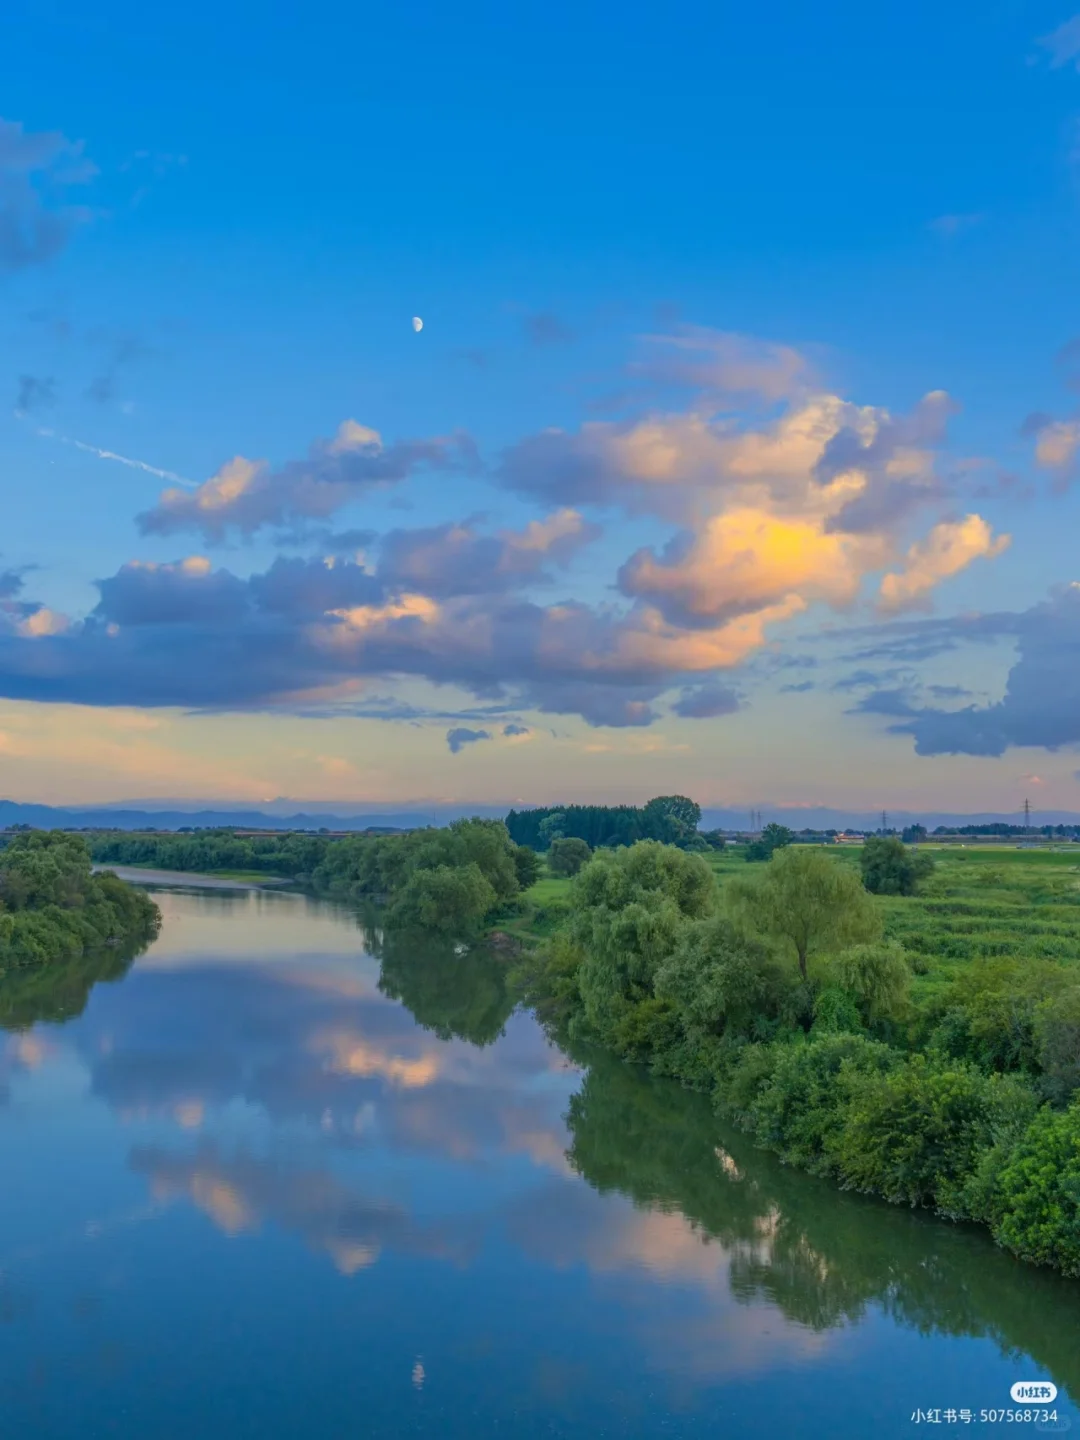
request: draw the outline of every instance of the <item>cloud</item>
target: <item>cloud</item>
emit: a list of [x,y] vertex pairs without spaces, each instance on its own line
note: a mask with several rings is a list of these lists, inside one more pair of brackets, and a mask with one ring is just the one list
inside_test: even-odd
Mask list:
[[20,123],[0,119],[0,270],[17,270],[46,261],[63,249],[75,228],[89,217],[87,209],[64,203],[70,187],[87,183],[97,171],[83,156],[81,142],[72,142],[59,132],[27,132]]
[[730,332],[722,332],[691,325],[681,325],[671,333],[645,337],[650,352],[647,359],[633,364],[630,371],[661,385],[680,385],[717,396],[752,398],[772,403],[808,392],[815,374],[808,358],[794,347]]
[[379,433],[350,419],[342,423],[332,438],[315,441],[304,460],[290,460],[277,467],[238,456],[226,463],[215,475],[191,492],[167,488],[154,508],[137,517],[143,534],[170,534],[185,530],[198,530],[208,542],[220,541],[233,529],[246,537],[267,526],[280,526],[306,520],[323,520],[373,488],[396,484],[423,467],[454,470],[469,468],[475,463],[475,449],[467,436],[409,441],[386,447]]
[[17,416],[24,416],[35,408],[50,406],[56,403],[55,382],[51,377],[36,377],[27,373],[19,376],[18,389],[14,408]]
[[461,1264],[470,1251],[459,1239],[453,1246],[446,1235],[435,1229],[426,1230],[401,1209],[380,1199],[370,1199],[348,1188],[328,1170],[304,1169],[254,1158],[246,1154],[227,1155],[211,1144],[203,1144],[192,1154],[176,1154],[159,1146],[134,1147],[129,1160],[134,1172],[145,1176],[159,1202],[186,1197],[229,1237],[256,1230],[266,1221],[300,1235],[313,1251],[326,1253],[338,1271],[347,1276],[374,1265],[387,1247],[407,1253],[446,1256],[449,1252]]
[[[169,488],[139,522],[148,534],[193,528],[210,542],[272,526],[288,544],[325,544],[324,559],[280,557],[264,571],[241,577],[197,554],[162,565],[129,564],[101,582],[98,607],[74,625],[29,606],[0,624],[0,692],[15,698],[220,709],[274,708],[296,713],[360,713],[369,684],[407,678],[454,687],[500,711],[578,714],[593,726],[646,727],[668,710],[661,698],[675,691],[674,712],[686,715],[722,714],[739,703],[723,677],[766,647],[774,629],[818,604],[849,611],[880,585],[881,604],[894,610],[926,604],[934,588],[979,556],[997,555],[1004,544],[976,514],[957,521],[939,513],[952,483],[938,461],[953,401],[934,390],[903,415],[808,389],[809,364],[792,348],[685,328],[666,340],[675,374],[711,389],[697,407],[529,436],[503,453],[495,479],[502,487],[542,499],[545,511],[518,529],[488,530],[481,517],[391,531],[381,538],[354,531],[355,550],[329,531],[328,517],[375,486],[396,484],[420,467],[471,468],[476,452],[464,436],[385,446],[378,433],[347,420],[333,439],[316,441],[306,458],[277,466],[238,457],[191,493]],[[657,542],[637,549],[618,568],[612,590],[593,604],[571,597],[541,604],[535,593],[602,533],[591,507],[651,518]],[[751,405],[739,415],[711,403],[720,390]]]
[[711,518],[697,534],[686,533],[671,544],[660,558],[650,548],[636,552],[619,572],[619,585],[625,594],[649,600],[673,623],[691,628],[782,604],[795,611],[820,598],[836,606],[850,605],[857,596],[864,574],[882,564],[888,552],[879,539],[826,533],[819,521],[781,518],[765,510],[737,509]]
[[522,323],[526,336],[531,344],[538,346],[572,342],[576,337],[575,332],[561,321],[557,316],[549,312],[524,315]]
[[972,514],[959,521],[943,522],[933,527],[926,539],[912,545],[906,554],[904,570],[884,575],[879,592],[879,609],[894,612],[907,609],[926,608],[933,590],[942,581],[957,574],[977,558],[993,559],[1007,548],[1011,537],[1007,535],[994,536],[988,523],[979,516]]
[[515,723],[510,723],[503,727],[502,734],[506,737],[524,737],[531,734],[529,727]]
[[1035,459],[1038,464],[1055,475],[1058,489],[1066,485],[1075,473],[1078,453],[1080,449],[1080,419],[1057,420],[1047,416],[1030,416],[1023,428],[1024,433],[1033,435],[1035,440]]
[[1074,61],[1080,70],[1080,13],[1065,21],[1049,34],[1038,38],[1036,43],[1048,53],[1051,68],[1059,68]]
[[566,564],[579,550],[600,535],[600,526],[585,521],[575,510],[563,509],[542,520],[533,520],[521,531],[503,531],[495,535],[483,535],[468,521],[418,529],[392,531],[383,538],[377,575],[388,586],[418,590],[435,597],[491,593],[512,589],[524,583],[549,580],[546,563]]
[[695,687],[686,687],[672,707],[675,713],[685,718],[711,718],[732,713],[740,709],[740,699],[733,690],[717,684]]
[[465,727],[454,727],[447,731],[445,739],[452,754],[459,754],[463,748],[469,745],[493,739],[491,733],[485,730],[476,730]]
[[551,429],[529,436],[503,451],[495,476],[505,488],[557,504],[602,505],[682,523],[695,522],[728,508],[753,508],[817,520],[827,530],[857,533],[893,525],[943,496],[943,482],[934,469],[934,452],[945,440],[945,422],[956,406],[943,391],[927,394],[909,415],[896,417],[881,408],[855,405],[829,393],[795,398],[772,419],[748,424],[727,416],[712,417],[697,410],[658,414],[622,422],[588,422],[576,432]]
[[389,592],[361,565],[278,559],[268,570],[243,579],[197,555],[169,564],[131,563],[99,583],[100,602],[87,619],[63,629],[44,608],[13,599],[0,614],[0,692],[11,698],[212,709],[281,708],[313,714],[353,703],[367,680],[408,675],[462,688],[488,701],[503,700],[507,708],[581,714],[593,724],[646,725],[656,716],[650,703],[684,675],[734,663],[761,640],[759,619],[692,636],[687,645],[652,612],[635,606],[626,616],[570,602],[545,607],[513,596],[467,596],[438,601],[416,591]]
[[1033,747],[1054,750],[1080,743],[1080,584],[1074,583],[1054,590],[1048,600],[1016,616],[988,617],[998,634],[1013,633],[1017,637],[1018,657],[1009,674],[1003,698],[995,704],[948,709],[915,706],[906,692],[880,692],[861,702],[860,710],[899,717],[893,732],[912,735],[919,755],[958,754],[1000,756],[1012,747]]

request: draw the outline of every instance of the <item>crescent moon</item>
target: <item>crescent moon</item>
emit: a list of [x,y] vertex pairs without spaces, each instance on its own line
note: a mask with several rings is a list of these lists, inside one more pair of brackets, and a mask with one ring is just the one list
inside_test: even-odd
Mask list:
[[414,316],[412,319],[412,326],[415,332],[419,333],[423,327],[423,322],[422,318],[418,316]]

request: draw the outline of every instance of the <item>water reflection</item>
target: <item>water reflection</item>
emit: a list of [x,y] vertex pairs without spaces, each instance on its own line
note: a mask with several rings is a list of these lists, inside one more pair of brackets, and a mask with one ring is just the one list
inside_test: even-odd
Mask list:
[[872,1306],[923,1334],[990,1337],[1005,1350],[1028,1354],[1074,1393],[1080,1391],[1080,1286],[1007,1257],[974,1228],[945,1225],[919,1212],[906,1211],[845,1193],[785,1167],[715,1119],[707,1100],[600,1055],[591,1055],[581,1090],[569,1101],[570,1163],[600,1193],[619,1191],[647,1212],[678,1212],[702,1239],[716,1240],[726,1251],[730,1292],[740,1302],[766,1300],[794,1322],[817,1332],[860,1322]]
[[413,933],[384,933],[371,924],[367,932],[369,949],[380,961],[379,989],[390,998],[400,1001],[419,1024],[442,1039],[461,1038],[477,1046],[489,1045],[501,1036],[515,1004],[506,983],[506,964],[481,945],[468,949]]
[[61,1024],[82,1014],[92,989],[97,984],[121,979],[129,970],[133,957],[113,949],[99,954],[61,961],[47,967],[16,968],[0,974],[0,1030],[23,1031],[41,1022]]
[[[1017,1368],[1080,1388],[1080,1287],[1011,1261],[978,1234],[847,1195],[784,1168],[718,1124],[706,1100],[597,1054],[560,1052],[526,1014],[512,1013],[501,960],[479,951],[461,955],[358,927],[354,917],[296,895],[167,895],[163,940],[133,968],[116,956],[0,979],[0,1017],[9,1030],[0,1073],[11,1094],[0,1115],[8,1184],[0,1189],[0,1311],[24,1337],[21,1364],[59,1345],[47,1303],[31,1303],[54,1292],[85,1329],[112,1323],[126,1346],[143,1344],[148,1304],[163,1326],[148,1376],[175,1365],[175,1327],[222,1312],[249,1337],[238,1352],[234,1329],[214,1333],[246,1386],[278,1383],[275,1356],[316,1348],[336,1434],[362,1406],[372,1434],[473,1434],[509,1425],[519,1434],[708,1434],[750,1426],[765,1384],[782,1433],[826,1434],[829,1388],[866,1372],[877,1388],[852,1401],[845,1434],[906,1432],[911,1375],[955,1372],[998,1390]],[[126,1397],[133,1433],[161,1433],[151,1381]],[[301,1434],[304,1419],[282,1415],[264,1415],[262,1435]],[[382,1364],[412,1403],[435,1407],[405,1424]],[[57,1422],[17,1411],[26,1432],[74,1434]],[[357,1391],[356,1339],[379,1360]],[[208,1410],[188,1419],[214,1440],[228,1433]],[[209,1397],[214,1387],[196,1366],[187,1381]]]

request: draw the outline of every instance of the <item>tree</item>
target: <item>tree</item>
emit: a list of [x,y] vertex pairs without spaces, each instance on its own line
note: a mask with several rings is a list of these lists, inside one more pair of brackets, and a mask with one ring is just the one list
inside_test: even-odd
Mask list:
[[512,855],[518,883],[520,890],[525,891],[532,887],[540,877],[540,862],[536,852],[527,846],[517,844],[512,851]]
[[901,838],[903,843],[908,844],[917,844],[926,840],[928,833],[926,827],[919,823],[903,828]]
[[496,903],[496,892],[474,860],[462,866],[441,865],[435,868],[413,870],[387,913],[388,924],[403,928],[420,928],[451,934],[466,934],[476,929]]
[[644,806],[643,815],[647,835],[662,842],[683,846],[695,839],[701,816],[700,805],[684,795],[673,795],[653,798]]
[[567,937],[580,953],[578,984],[587,1019],[606,1038],[628,1007],[652,998],[656,969],[672,952],[687,921],[704,917],[716,908],[716,882],[711,870],[701,858],[653,841],[645,841],[624,850],[599,852],[574,880]]
[[1080,1086],[1080,986],[1074,985],[1055,996],[1043,1000],[1035,1011],[1034,1030],[1039,1062],[1043,1072],[1043,1088],[1052,1101],[1059,1104],[1067,1103]]
[[555,876],[574,877],[591,858],[592,852],[586,842],[574,837],[559,837],[552,841],[548,854],[548,867]]
[[881,915],[854,873],[820,849],[807,847],[784,847],[774,854],[766,871],[757,877],[731,880],[724,891],[733,915],[748,931],[772,938],[795,956],[803,982],[808,983],[808,963],[811,953],[879,939],[882,926]]
[[796,837],[788,827],[774,822],[766,826],[757,840],[749,842],[744,853],[744,858],[748,861],[769,861],[777,850],[791,845]]
[[854,999],[864,1022],[870,1024],[883,1020],[900,1018],[906,1009],[911,979],[911,967],[901,946],[894,943],[858,945],[840,952],[831,968],[838,985]]
[[566,815],[561,811],[555,811],[546,815],[539,823],[539,837],[542,848],[549,848],[553,841],[564,836],[565,832]]
[[872,893],[894,895],[914,895],[919,881],[929,875],[934,867],[933,857],[927,853],[914,854],[906,848],[902,841],[894,837],[870,837],[865,841],[860,858],[860,866],[865,888]]
[[1072,1105],[1066,1111],[1041,1110],[994,1179],[992,1224],[995,1241],[1020,1257],[1036,1264],[1051,1265],[1070,1276],[1080,1276],[1080,1106]]
[[84,837],[58,832],[33,832],[17,835],[0,853],[0,975],[11,968],[54,963],[92,954],[105,945],[132,953],[157,935],[161,915],[149,897],[110,874],[92,875],[89,848]]
[[671,955],[660,964],[655,975],[656,996],[672,1001],[687,1023],[711,1034],[748,1033],[755,1016],[775,1016],[785,987],[778,962],[761,943],[740,933],[726,917],[718,915],[691,922],[684,928]]

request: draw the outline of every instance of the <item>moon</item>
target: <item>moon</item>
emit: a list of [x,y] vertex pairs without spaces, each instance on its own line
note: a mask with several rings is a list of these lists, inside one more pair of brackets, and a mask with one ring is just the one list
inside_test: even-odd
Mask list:
[[418,316],[414,316],[411,321],[413,330],[418,333],[422,330],[424,321]]

